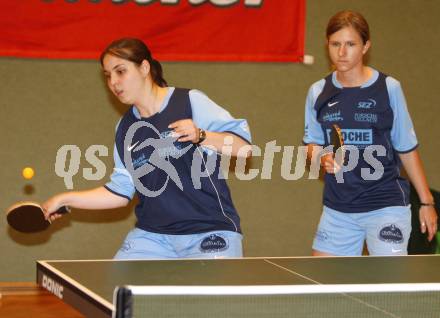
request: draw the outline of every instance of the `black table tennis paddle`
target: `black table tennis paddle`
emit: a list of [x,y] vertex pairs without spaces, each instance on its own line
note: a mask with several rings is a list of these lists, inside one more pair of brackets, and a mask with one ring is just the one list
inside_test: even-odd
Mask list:
[[[7,221],[10,226],[14,229],[20,232],[27,233],[31,233],[43,231],[49,227],[51,223],[49,220],[46,220],[44,215],[43,210],[40,204],[33,202],[19,202],[10,207],[6,212],[7,216]],[[70,207],[64,206],[52,214],[65,214],[70,212]]]
[[[338,164],[341,165],[344,163],[345,155],[344,141],[342,133],[342,131],[338,125],[334,124],[333,124],[331,129],[330,138],[331,143],[334,147],[333,146],[333,151],[335,155],[335,159]],[[339,153],[337,153],[338,149],[340,149]]]

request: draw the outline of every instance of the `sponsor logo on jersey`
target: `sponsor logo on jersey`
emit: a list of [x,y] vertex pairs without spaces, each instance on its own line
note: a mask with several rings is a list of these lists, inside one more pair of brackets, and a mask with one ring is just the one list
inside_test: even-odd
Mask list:
[[187,152],[189,148],[184,148],[185,144],[176,140],[176,136],[173,130],[168,130],[160,133],[160,139],[169,139],[173,142],[170,145],[164,144],[164,146],[156,149],[157,150],[160,157],[164,158],[171,157],[175,158],[181,156]]
[[[133,179],[136,189],[144,195],[148,197],[155,197],[161,194],[165,189],[170,179],[176,184],[179,189],[183,190],[183,185],[176,169],[171,162],[170,158],[178,159],[193,146],[190,142],[185,148],[184,145],[176,140],[180,137],[171,130],[161,132],[153,125],[147,122],[139,121],[132,124],[127,131],[124,140],[124,147],[130,148],[136,145],[131,151],[124,151],[124,162],[129,174],[134,177]],[[149,189],[144,185],[140,179],[157,169],[166,174],[166,179],[158,190],[153,189]],[[133,141],[136,131],[140,129],[150,129],[158,138],[151,137],[147,138],[137,145]]]
[[[341,129],[341,131],[343,138],[344,144],[351,145],[369,145],[373,144],[373,136],[372,129]],[[326,129],[327,135],[327,140],[331,140],[330,133],[331,135],[331,129]]]
[[374,99],[370,99],[366,100],[360,101],[357,103],[357,108],[360,109],[370,109],[376,106],[377,103],[376,102]]
[[131,151],[136,147],[139,142],[138,140],[137,142],[131,145],[127,146],[127,151]]
[[378,122],[378,118],[377,114],[371,113],[355,113],[354,117],[355,121],[360,122],[376,123]]
[[326,113],[323,117],[323,121],[326,122],[330,122],[343,121],[343,117],[341,115],[341,111],[337,111],[339,112],[330,113]]
[[330,102],[328,103],[328,107],[332,107],[340,102],[338,101],[334,101],[336,102]]
[[147,163],[148,163],[148,159],[146,157],[144,153],[142,153],[139,157],[133,160],[133,165],[134,169],[136,169],[142,166]]

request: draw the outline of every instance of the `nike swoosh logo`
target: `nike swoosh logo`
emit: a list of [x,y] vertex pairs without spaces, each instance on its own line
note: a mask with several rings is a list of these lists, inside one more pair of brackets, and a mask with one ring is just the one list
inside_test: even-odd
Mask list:
[[138,140],[136,143],[132,145],[127,147],[127,151],[129,151],[130,152],[135,146],[136,148],[136,146],[139,142]]
[[393,247],[391,251],[394,253],[400,252],[403,250],[401,249],[395,249]]
[[337,102],[329,103],[328,102],[328,107],[331,107],[339,103],[339,101],[335,101]]

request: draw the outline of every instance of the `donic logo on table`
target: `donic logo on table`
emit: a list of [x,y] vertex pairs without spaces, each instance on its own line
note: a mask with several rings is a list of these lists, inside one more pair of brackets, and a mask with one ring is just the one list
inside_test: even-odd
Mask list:
[[386,242],[393,243],[402,243],[403,241],[403,234],[401,230],[397,225],[393,224],[389,224],[387,225],[386,225],[380,230],[379,235],[379,239]]
[[377,103],[376,102],[374,99],[367,99],[369,100],[360,101],[358,102],[357,107],[359,109],[370,109],[376,106]]
[[42,281],[42,286],[55,295],[61,299],[63,299],[63,293],[64,289],[63,285],[59,284],[59,283],[43,274]]
[[221,236],[217,234],[212,234],[203,239],[200,245],[200,250],[205,253],[211,253],[223,251],[227,249],[228,245],[226,239]]

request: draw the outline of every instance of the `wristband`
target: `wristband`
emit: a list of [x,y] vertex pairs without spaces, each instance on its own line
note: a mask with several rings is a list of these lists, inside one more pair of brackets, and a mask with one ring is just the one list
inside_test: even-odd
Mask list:
[[423,206],[430,206],[434,207],[435,205],[435,203],[425,203],[421,202],[420,205]]

